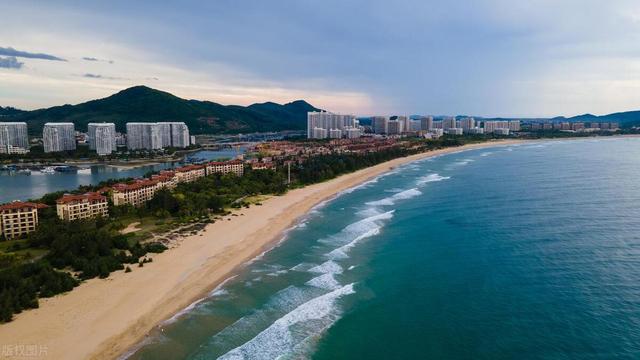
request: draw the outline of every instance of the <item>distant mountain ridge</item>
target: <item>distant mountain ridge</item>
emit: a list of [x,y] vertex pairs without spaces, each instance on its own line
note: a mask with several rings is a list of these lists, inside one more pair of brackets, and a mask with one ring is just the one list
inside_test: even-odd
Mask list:
[[118,131],[124,132],[126,122],[184,121],[188,126],[192,134],[239,133],[291,130],[301,130],[306,128],[307,111],[319,110],[302,99],[282,105],[271,102],[250,105],[246,107],[237,105],[222,105],[215,102],[183,99],[166,92],[143,86],[136,86],[121,91],[108,97],[74,105],[64,105],[30,111],[23,111],[11,108],[0,108],[1,121],[27,121],[30,135],[40,135],[44,123],[68,121],[75,124],[77,130],[86,131],[88,122],[114,122]]

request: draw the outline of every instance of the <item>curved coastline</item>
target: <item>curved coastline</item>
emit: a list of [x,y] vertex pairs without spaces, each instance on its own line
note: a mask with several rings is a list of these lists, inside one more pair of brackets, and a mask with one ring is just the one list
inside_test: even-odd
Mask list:
[[208,225],[203,234],[186,237],[176,248],[154,256],[151,266],[134,269],[133,273],[116,272],[107,279],[95,279],[86,282],[70,293],[41,301],[40,308],[19,314],[12,323],[0,325],[0,337],[2,344],[23,345],[37,345],[47,350],[42,358],[91,359],[118,358],[130,354],[133,348],[147,337],[150,331],[206,296],[248,262],[276,246],[283,238],[284,234],[312,209],[348,190],[404,164],[421,159],[460,151],[522,143],[522,139],[482,143],[433,151],[396,159],[321,183],[290,191],[284,196],[272,197],[261,205],[238,211],[244,216],[237,216]]

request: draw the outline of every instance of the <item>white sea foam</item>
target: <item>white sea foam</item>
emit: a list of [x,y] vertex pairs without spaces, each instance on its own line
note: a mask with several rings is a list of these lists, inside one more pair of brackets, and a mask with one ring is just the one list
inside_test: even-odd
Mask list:
[[308,271],[313,273],[334,274],[342,273],[343,269],[338,263],[332,260],[327,261],[308,270]]
[[233,275],[226,279],[217,286],[205,297],[199,299],[190,304],[186,307],[172,316],[168,319],[162,322],[161,325],[167,325],[173,323],[181,317],[195,309],[197,305],[201,303],[208,298],[213,297],[229,294],[228,291],[223,289],[227,282],[236,277],[238,275]]
[[394,205],[396,201],[401,200],[412,198],[418,196],[422,194],[417,188],[413,188],[395,194],[389,197],[380,200],[368,202],[365,204],[372,206],[390,206]]
[[437,182],[449,179],[451,178],[447,176],[442,176],[436,173],[433,174],[430,174],[419,178],[416,183],[418,185],[423,185],[427,183],[433,182]]
[[[294,351],[296,346],[306,341],[311,337],[318,335],[333,324],[339,316],[339,310],[336,305],[336,300],[344,296],[354,293],[353,284],[349,284],[312,299],[301,305],[277,320],[249,341],[223,355],[218,359],[274,359],[282,357]],[[291,328],[295,325],[297,326],[295,333]],[[313,326],[304,326],[308,323]]]
[[341,287],[341,284],[335,279],[334,274],[327,273],[322,275],[321,275],[310,280],[305,284],[307,285],[323,289],[334,290]]
[[485,157],[493,154],[493,152],[484,152],[480,154],[481,157]]
[[289,269],[291,271],[306,272],[311,268],[315,266],[315,264],[307,263],[301,263],[294,266]]

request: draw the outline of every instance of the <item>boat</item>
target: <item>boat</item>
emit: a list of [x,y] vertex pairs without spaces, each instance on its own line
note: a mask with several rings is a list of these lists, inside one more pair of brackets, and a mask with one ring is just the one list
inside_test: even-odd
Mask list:
[[55,171],[65,173],[77,172],[78,171],[78,167],[74,166],[57,166],[56,168],[55,166]]
[[53,167],[49,166],[41,169],[40,172],[44,174],[54,174],[55,172],[55,168]]

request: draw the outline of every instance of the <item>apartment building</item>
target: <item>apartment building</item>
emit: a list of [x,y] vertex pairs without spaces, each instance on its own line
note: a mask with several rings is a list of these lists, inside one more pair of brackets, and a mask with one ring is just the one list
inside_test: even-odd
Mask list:
[[29,147],[27,128],[27,124],[24,122],[0,122],[0,153],[6,153],[10,154],[17,153],[24,153],[28,151]]
[[175,171],[162,171],[158,174],[150,176],[152,180],[158,181],[158,187],[161,188],[174,189],[178,183],[178,179],[175,175]]
[[236,174],[238,176],[242,176],[244,172],[244,162],[240,160],[230,160],[232,161],[218,162],[211,162],[206,165],[206,176],[210,175],[214,173],[219,173],[223,174],[232,173]]
[[204,165],[190,165],[175,169],[175,176],[178,183],[186,183],[195,181],[200,178],[206,176],[206,170]]
[[131,205],[137,207],[152,199],[156,192],[160,187],[158,186],[159,182],[158,180],[148,179],[138,180],[130,184],[126,184],[120,183],[113,186],[111,194],[113,204],[116,206],[127,205]]
[[44,151],[47,153],[53,152],[70,151],[75,150],[76,148],[75,128],[73,123],[46,123],[43,128],[43,139]]
[[8,204],[0,205],[0,237],[8,240],[20,237],[34,231],[38,224],[38,210],[48,207],[46,205],[38,203],[16,201]]
[[66,194],[64,195],[56,201],[56,208],[58,217],[63,220],[70,221],[81,219],[97,217],[108,217],[108,204],[107,197],[98,193],[85,193],[87,194],[76,195]]

